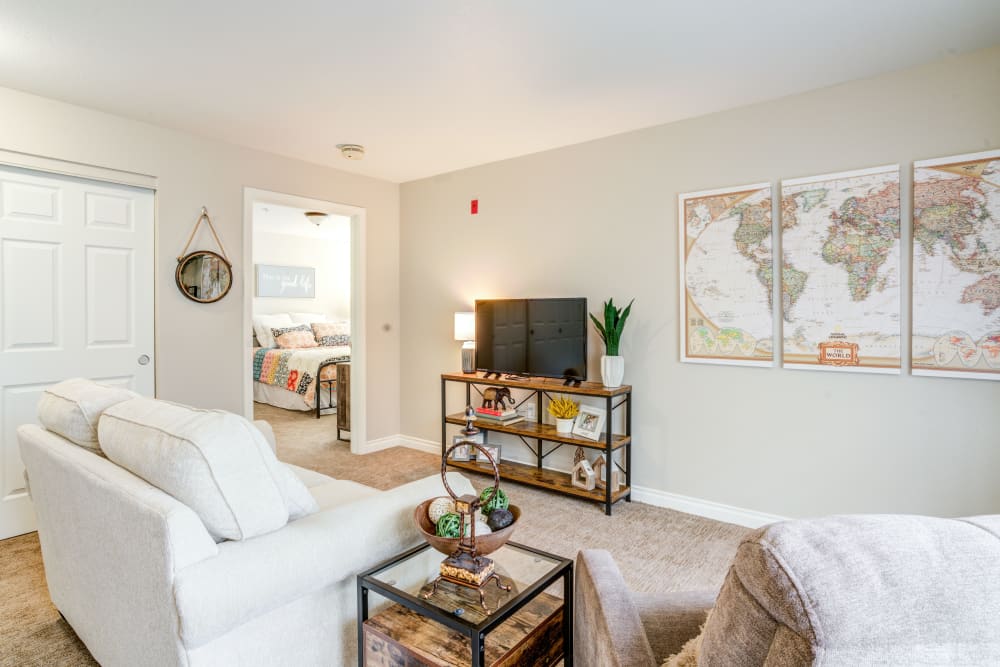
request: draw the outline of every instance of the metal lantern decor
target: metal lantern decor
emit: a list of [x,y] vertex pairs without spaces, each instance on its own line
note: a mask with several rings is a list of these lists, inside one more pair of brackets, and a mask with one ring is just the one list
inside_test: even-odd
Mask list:
[[[466,426],[461,432],[467,439],[451,446],[442,457],[441,474],[443,485],[455,503],[455,511],[460,517],[458,548],[440,564],[440,575],[434,581],[431,589],[422,595],[425,599],[430,598],[437,590],[438,585],[442,580],[477,590],[482,608],[487,614],[491,613],[485,602],[484,588],[492,579],[500,590],[509,592],[511,587],[503,583],[500,577],[494,570],[494,561],[481,553],[477,545],[475,515],[480,508],[489,507],[500,492],[500,477],[497,463],[488,450],[479,444],[471,441],[471,437],[479,433],[479,429],[474,426],[475,413],[471,406],[466,409]],[[494,477],[492,493],[479,495],[469,494],[458,496],[449,485],[447,478],[448,458],[455,448],[465,446],[478,450],[491,465]]]

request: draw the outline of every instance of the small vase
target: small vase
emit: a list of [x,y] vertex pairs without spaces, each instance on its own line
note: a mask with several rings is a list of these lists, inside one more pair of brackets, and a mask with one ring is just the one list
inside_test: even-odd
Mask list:
[[567,419],[557,418],[556,421],[556,429],[557,433],[566,434],[572,433],[574,421],[575,420],[571,418]]
[[621,356],[614,356],[602,355],[601,360],[601,372],[603,385],[607,388],[616,388],[621,386],[624,374],[624,358]]

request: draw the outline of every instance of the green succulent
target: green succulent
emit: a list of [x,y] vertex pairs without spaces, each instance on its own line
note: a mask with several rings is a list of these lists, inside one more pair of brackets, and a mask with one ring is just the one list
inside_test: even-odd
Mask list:
[[493,486],[484,488],[480,495],[480,502],[483,503],[480,508],[484,516],[488,516],[493,510],[500,509],[507,509],[509,506],[509,500],[506,494],[503,490],[498,488],[496,493],[488,503],[486,502],[493,490]]
[[437,536],[449,538],[459,538],[461,519],[458,513],[446,513],[437,522],[435,531]]
[[624,309],[614,307],[613,298],[604,303],[604,320],[603,324],[592,312],[590,317],[598,331],[601,338],[605,345],[607,356],[618,356],[621,337],[625,323],[629,315],[634,298]]

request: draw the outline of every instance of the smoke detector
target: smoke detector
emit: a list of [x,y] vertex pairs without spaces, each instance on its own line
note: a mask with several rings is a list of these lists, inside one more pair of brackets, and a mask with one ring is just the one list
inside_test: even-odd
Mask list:
[[360,160],[364,158],[365,150],[363,146],[356,144],[340,144],[336,146],[340,150],[343,157],[349,160]]
[[323,220],[327,218],[328,214],[324,212],[318,211],[308,211],[304,213],[304,214],[308,220],[314,224],[315,226],[319,227]]

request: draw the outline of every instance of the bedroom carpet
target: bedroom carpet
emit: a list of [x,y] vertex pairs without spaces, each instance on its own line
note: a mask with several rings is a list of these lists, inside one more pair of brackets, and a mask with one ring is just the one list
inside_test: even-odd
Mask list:
[[[504,489],[523,512],[514,540],[572,558],[580,548],[603,548],[612,552],[631,588],[638,591],[668,591],[719,587],[745,528],[638,503],[617,503],[612,517],[606,517],[599,505],[507,482]],[[0,598],[0,667],[39,665],[96,665],[94,661],[49,601],[36,532],[0,542],[0,579],[4,593]],[[312,416],[257,404],[256,418],[267,419],[275,429],[280,459],[384,490],[440,471],[439,457],[400,446],[365,456],[351,455],[347,442],[336,442],[334,417],[317,420]],[[478,489],[488,484],[489,478],[476,475],[472,481]]]

